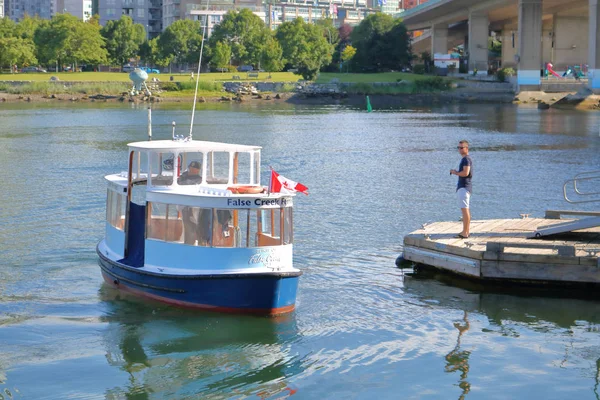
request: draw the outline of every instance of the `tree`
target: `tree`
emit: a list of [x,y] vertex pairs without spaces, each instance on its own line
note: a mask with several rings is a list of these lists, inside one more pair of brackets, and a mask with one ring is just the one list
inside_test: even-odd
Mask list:
[[7,17],[3,17],[5,18],[0,18],[0,38],[5,38],[14,37],[15,35],[16,23]]
[[346,23],[341,26],[340,26],[338,30],[339,44],[342,45],[347,45],[351,43],[351,34],[353,30],[352,26]]
[[325,39],[327,39],[329,44],[335,46],[339,43],[339,34],[338,30],[335,26],[331,18],[316,20],[314,24],[322,28]]
[[166,28],[164,32],[158,37],[158,46],[161,56],[165,60],[174,61],[178,63],[192,63],[197,62],[200,53],[200,49],[202,42],[201,26],[199,21],[185,20],[178,20]]
[[278,41],[271,35],[270,35],[267,41],[264,45],[262,54],[260,64],[262,68],[269,72],[275,72],[280,71],[284,68],[283,56],[283,51]]
[[37,50],[37,56],[39,61],[45,64],[55,62],[62,65],[64,63],[70,64],[79,62],[96,64],[105,61],[107,53],[104,47],[104,41],[100,33],[99,26],[83,22],[73,15],[67,14],[57,14],[49,21],[41,21],[35,32],[34,39]]
[[156,65],[164,67],[168,66],[172,59],[173,58],[165,57],[161,54],[158,44],[158,38],[155,38],[148,41],[145,41],[140,47],[138,54],[145,63],[149,65]]
[[35,56],[35,46],[31,40],[17,37],[4,37],[0,39],[0,67],[4,68],[11,67],[14,65],[27,65],[36,64],[37,60]]
[[100,31],[106,42],[106,48],[108,52],[108,59],[113,64],[121,65],[126,64],[129,60],[137,55],[140,45],[146,40],[146,32],[143,25],[134,23],[131,17],[123,15],[119,20],[109,20],[106,24]]
[[283,50],[283,57],[285,62],[297,68],[299,73],[307,80],[311,80],[315,78],[320,68],[330,63],[332,58],[333,46],[325,39],[322,28],[313,24],[308,24],[301,18],[296,18],[295,20],[282,23],[278,28],[276,32],[276,37],[280,44]]
[[[401,20],[395,19],[390,15],[380,13],[376,13],[368,16],[353,30],[351,36],[352,44],[356,49],[356,53],[352,60],[352,65],[354,70],[369,72],[376,72],[399,68],[404,64],[406,59],[410,59],[410,52],[409,39]],[[400,46],[400,50],[390,53],[396,45]],[[395,34],[401,35],[399,37],[389,36],[393,29]],[[399,28],[395,28],[399,25],[403,26]]]
[[70,39],[73,50],[71,55],[74,63],[85,63],[95,65],[106,62],[108,58],[108,51],[104,48],[105,44],[105,41],[100,32],[101,26],[93,22],[82,22],[77,25],[75,33]]
[[222,70],[226,68],[230,64],[231,58],[231,47],[227,43],[221,42],[216,42],[211,61],[216,67]]
[[216,42],[222,42],[228,44],[231,48],[233,62],[240,65],[246,64],[253,65],[258,65],[263,57],[263,49],[271,34],[268,28],[262,19],[256,15],[249,9],[244,8],[239,11],[233,10],[228,12],[220,23],[214,28],[209,40],[210,48],[215,49]]
[[33,18],[27,15],[25,15],[23,19],[16,25],[14,32],[14,36],[32,40],[32,42],[35,35],[35,32],[40,25],[42,20],[37,16]]
[[341,56],[341,58],[344,63],[346,63],[352,59],[356,53],[356,49],[353,46],[349,45],[342,51]]

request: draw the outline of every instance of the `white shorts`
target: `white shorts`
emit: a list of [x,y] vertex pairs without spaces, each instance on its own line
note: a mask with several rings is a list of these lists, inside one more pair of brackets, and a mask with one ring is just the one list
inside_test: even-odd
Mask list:
[[470,201],[471,193],[469,192],[464,188],[461,188],[456,191],[458,200],[459,208],[466,208],[468,209],[470,205]]

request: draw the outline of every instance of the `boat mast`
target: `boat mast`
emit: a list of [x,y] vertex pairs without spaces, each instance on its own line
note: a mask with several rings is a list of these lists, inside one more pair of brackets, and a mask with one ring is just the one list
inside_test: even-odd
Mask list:
[[[204,16],[204,22],[202,38],[199,59],[196,77],[196,81],[194,97],[192,113],[189,134],[186,140],[192,140],[192,135],[196,105],[198,88],[200,75],[204,43],[206,39],[206,28],[208,24],[208,12]],[[207,12],[208,10],[209,0],[207,0],[206,7]]]

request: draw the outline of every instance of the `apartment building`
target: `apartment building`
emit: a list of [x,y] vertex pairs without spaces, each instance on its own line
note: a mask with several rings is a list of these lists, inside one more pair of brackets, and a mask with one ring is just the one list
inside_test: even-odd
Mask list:
[[55,0],[11,0],[7,2],[8,6],[5,12],[5,16],[16,22],[21,21],[25,15],[36,16],[36,15],[44,19],[50,19],[57,11],[56,7],[57,5]]
[[97,7],[97,12],[100,18],[100,25],[104,26],[109,20],[118,20],[124,15],[131,17],[134,23],[140,24],[144,26],[146,30],[149,40],[159,35],[163,29],[162,20],[163,10],[163,0],[98,0]]

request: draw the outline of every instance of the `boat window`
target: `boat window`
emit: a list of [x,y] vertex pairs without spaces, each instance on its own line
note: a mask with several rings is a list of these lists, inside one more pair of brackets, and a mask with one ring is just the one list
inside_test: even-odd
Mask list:
[[284,222],[283,227],[283,244],[293,244],[293,211],[292,207],[287,207],[282,209]]
[[219,183],[225,184],[229,182],[229,166],[230,154],[227,152],[208,152],[208,158],[207,173],[206,182],[214,184]]
[[183,185],[199,184],[202,183],[203,167],[203,153],[199,152],[186,152],[179,155],[179,163],[180,167],[177,172],[178,180],[178,184]]
[[124,225],[126,205],[126,194],[121,194],[109,189],[107,194],[106,215],[107,222],[112,226],[119,230],[124,231]]
[[174,153],[166,152],[154,152],[150,154],[149,161],[150,186],[170,186],[173,182],[173,173],[175,166],[175,158]]
[[233,210],[225,209],[215,209],[213,216],[212,243],[212,247],[236,247],[236,235],[238,240],[241,238],[237,235],[237,231],[234,226]]
[[252,170],[252,166],[250,153],[244,152],[239,153],[234,153],[234,184],[249,184],[253,183],[251,178]]
[[175,205],[148,202],[148,206],[150,210],[148,215],[147,228],[147,238],[161,240],[171,242],[183,242],[183,227],[181,217],[181,213]]
[[159,240],[196,246],[211,247],[254,247],[275,246],[293,243],[292,212],[292,207],[260,210],[252,209],[217,209],[171,205],[162,203],[148,202],[149,210],[147,224],[147,239]]
[[132,163],[131,168],[132,166],[132,175],[133,181],[138,181],[147,179],[148,165],[148,156],[145,152],[133,151],[132,160],[131,158]]
[[258,217],[257,247],[281,245],[281,209],[266,209],[264,210],[257,210]]

